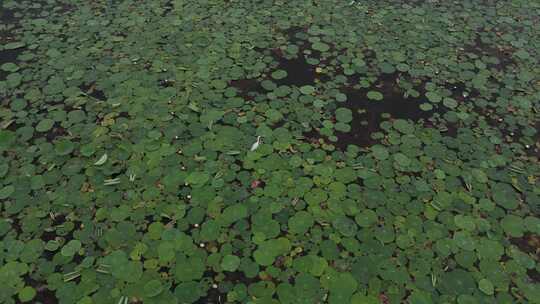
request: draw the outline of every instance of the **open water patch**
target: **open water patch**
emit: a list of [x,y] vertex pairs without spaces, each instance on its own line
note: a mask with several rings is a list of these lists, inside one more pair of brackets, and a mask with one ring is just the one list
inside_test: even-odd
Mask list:
[[[371,88],[362,88],[358,89],[351,86],[343,88],[342,92],[347,96],[347,100],[338,106],[352,110],[352,119],[349,132],[340,132],[338,131],[336,135],[338,139],[335,145],[341,149],[345,149],[349,145],[355,145],[361,147],[368,147],[378,142],[382,136],[381,130],[381,123],[385,121],[392,121],[396,119],[410,120],[424,124],[435,125],[434,114],[442,115],[447,110],[443,107],[433,107],[429,109],[423,109],[419,106],[427,100],[420,91],[418,96],[414,97],[405,93],[403,89],[399,87],[398,83],[400,78],[398,74],[392,74],[381,78]],[[377,92],[381,95],[376,95],[372,92]],[[375,101],[372,95],[377,96]]]

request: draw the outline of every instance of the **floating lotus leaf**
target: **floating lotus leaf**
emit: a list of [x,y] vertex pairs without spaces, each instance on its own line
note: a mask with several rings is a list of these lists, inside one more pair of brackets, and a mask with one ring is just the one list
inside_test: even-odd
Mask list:
[[45,132],[49,130],[53,127],[54,123],[54,121],[50,119],[42,119],[36,126],[36,131],[41,132]]
[[221,262],[221,266],[224,270],[229,271],[234,271],[239,267],[240,263],[240,258],[236,257],[238,256],[230,255],[226,255]]
[[523,219],[520,217],[513,215],[508,215],[502,219],[501,222],[501,226],[505,232],[506,233],[513,237],[522,237],[524,232]]
[[315,50],[319,51],[324,52],[328,51],[330,47],[326,44],[321,42],[316,42],[312,44],[312,48]]
[[205,184],[210,178],[209,174],[205,172],[193,172],[187,176],[185,180],[187,183],[197,187],[199,187]]
[[19,68],[15,63],[9,62],[7,63],[5,63],[0,66],[0,69],[6,72],[15,72],[19,70]]
[[11,196],[15,191],[15,187],[13,185],[9,185],[0,189],[0,199],[5,199]]
[[315,87],[314,87],[310,85],[307,85],[300,87],[300,91],[304,94],[306,95],[310,95],[315,92]]
[[481,279],[478,284],[481,291],[487,295],[493,295],[494,291],[494,287],[492,283],[489,280],[485,279]]
[[370,91],[367,93],[367,97],[371,100],[377,101],[381,101],[383,98],[383,94],[377,91]]
[[144,286],[144,293],[146,297],[154,297],[161,293],[163,291],[163,287],[161,281],[156,279],[147,282]]
[[344,108],[338,108],[336,111],[336,119],[340,122],[344,123],[348,123],[352,121],[352,112],[350,109]]
[[278,6],[255,1],[39,1],[2,1],[0,92],[3,107],[0,113],[0,198],[3,218],[0,222],[0,302],[103,303],[316,303],[536,303],[539,297],[536,249],[540,226],[538,118],[538,8],[535,1],[498,1],[496,6],[480,1],[317,1],[281,1]]
[[81,242],[77,240],[72,240],[62,247],[61,253],[63,256],[70,257],[76,254],[81,248]]
[[273,79],[279,80],[284,78],[287,77],[287,72],[284,70],[277,70],[273,72],[272,73],[271,75]]
[[33,287],[29,286],[26,286],[20,290],[18,294],[18,297],[21,302],[29,302],[32,300],[33,300],[37,293],[35,289]]
[[438,289],[445,293],[456,295],[463,294],[472,294],[476,288],[476,284],[472,275],[467,272],[463,270],[458,269],[447,273],[442,277]]
[[303,211],[298,211],[293,217],[289,218],[288,222],[289,230],[293,233],[299,234],[302,235],[304,234],[310,229],[314,222],[312,215],[310,213]]

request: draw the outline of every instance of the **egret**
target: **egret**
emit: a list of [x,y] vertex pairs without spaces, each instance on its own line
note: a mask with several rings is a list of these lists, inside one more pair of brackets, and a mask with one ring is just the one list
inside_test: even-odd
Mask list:
[[261,143],[261,136],[257,136],[257,140],[256,141],[251,147],[250,151],[255,151],[257,148],[258,150],[258,148]]

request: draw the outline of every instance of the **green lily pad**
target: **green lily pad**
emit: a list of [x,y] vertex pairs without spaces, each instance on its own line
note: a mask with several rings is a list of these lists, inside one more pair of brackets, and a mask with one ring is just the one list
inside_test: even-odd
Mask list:
[[55,145],[55,152],[59,155],[68,155],[73,151],[75,146],[74,143],[68,140],[59,140]]
[[13,185],[9,185],[0,189],[0,199],[5,199],[11,196],[15,191],[15,187]]
[[36,131],[41,132],[45,132],[49,130],[53,127],[54,123],[54,121],[50,119],[42,119],[36,126]]
[[6,63],[5,63],[0,66],[0,69],[7,72],[15,72],[19,70],[19,66],[14,63],[10,62]]
[[62,247],[61,252],[62,255],[66,257],[71,257],[75,255],[81,248],[82,245],[80,241],[78,240],[72,240],[70,241]]
[[419,104],[421,105],[419,106],[422,111],[430,111],[434,108],[433,107],[431,104],[427,103],[421,103],[423,104]]
[[352,121],[352,112],[350,109],[344,108],[338,108],[336,111],[336,118],[339,122],[344,123],[348,123]]
[[437,289],[443,293],[452,295],[469,294],[473,294],[475,290],[477,285],[474,279],[470,273],[460,269],[457,269],[444,274],[440,280]]
[[19,300],[24,303],[25,302],[29,302],[34,299],[37,293],[35,289],[33,287],[29,286],[26,286],[20,290],[18,294]]
[[208,182],[210,178],[209,174],[205,172],[192,172],[192,173],[188,175],[185,180],[185,182],[194,186],[201,186]]
[[222,266],[223,270],[232,272],[237,270],[240,264],[240,258],[236,257],[238,256],[231,255],[227,255],[225,256],[224,256],[221,263],[221,268]]
[[272,71],[271,77],[274,79],[278,80],[286,78],[288,74],[287,73],[285,70],[277,70],[273,72]]
[[147,282],[144,286],[144,292],[145,296],[150,298],[158,295],[163,292],[163,286],[160,280],[155,279]]
[[512,237],[522,237],[524,233],[523,219],[520,217],[513,215],[507,215],[506,217],[501,220],[501,226],[505,232],[506,233],[510,235]]
[[11,50],[20,48],[25,46],[26,44],[23,42],[10,42],[3,45],[3,47],[4,50]]
[[377,91],[369,91],[367,94],[367,96],[370,100],[379,101],[383,99],[383,94]]
[[[359,293],[355,293],[351,298],[351,304],[379,304],[380,302],[378,298],[374,296],[368,295],[364,295]],[[416,304],[420,304],[420,302],[410,302]],[[426,304],[429,302],[425,302]]]
[[313,86],[309,85],[306,85],[301,87],[300,86],[300,90],[302,94],[309,95],[313,94],[315,92],[315,88]]
[[430,102],[435,103],[439,103],[442,99],[442,97],[438,94],[435,92],[428,92],[427,91],[426,96]]
[[376,213],[373,211],[368,209],[359,213],[355,216],[355,220],[357,224],[361,227],[369,227],[374,225],[378,221],[378,217]]
[[457,101],[451,98],[444,98],[443,101],[443,105],[449,108],[453,109],[457,107]]
[[315,50],[319,51],[324,52],[328,51],[330,49],[329,45],[326,44],[321,42],[316,42],[312,44],[312,48]]
[[290,232],[302,235],[306,233],[312,226],[314,224],[314,220],[311,214],[307,212],[303,211],[298,211],[295,215],[290,218],[289,218],[288,222],[289,230]]
[[494,287],[492,283],[489,280],[485,279],[481,279],[478,284],[480,290],[487,295],[493,295],[494,293]]

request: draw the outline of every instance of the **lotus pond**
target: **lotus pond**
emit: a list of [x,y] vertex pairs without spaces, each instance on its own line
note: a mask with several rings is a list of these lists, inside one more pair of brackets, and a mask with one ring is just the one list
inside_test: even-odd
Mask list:
[[540,2],[535,0],[489,1],[425,1],[369,0],[345,1],[135,0],[5,0],[0,3],[0,178],[0,303],[121,304],[245,303],[330,304],[413,303],[540,303],[540,189],[539,185],[540,35]]

